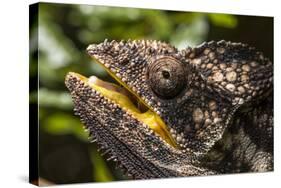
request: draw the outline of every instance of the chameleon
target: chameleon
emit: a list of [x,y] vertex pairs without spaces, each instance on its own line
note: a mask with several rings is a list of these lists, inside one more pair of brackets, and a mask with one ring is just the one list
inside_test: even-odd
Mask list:
[[195,47],[190,47],[180,50],[168,43],[154,40],[132,40],[110,41],[106,39],[103,43],[89,45],[86,50],[93,61],[101,65],[116,82],[112,83],[100,79],[95,76],[87,77],[73,71],[66,74],[65,83],[72,97],[74,105],[74,113],[79,116],[85,128],[89,133],[89,140],[98,143],[99,147],[122,169],[127,176],[133,179],[144,179],[211,175],[228,173],[273,171],[273,63],[261,52],[246,44],[227,41],[215,41],[205,42]]

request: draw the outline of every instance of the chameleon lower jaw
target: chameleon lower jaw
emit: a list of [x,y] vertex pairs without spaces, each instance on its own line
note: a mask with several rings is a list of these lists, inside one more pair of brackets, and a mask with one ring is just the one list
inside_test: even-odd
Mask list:
[[146,125],[156,133],[164,140],[172,146],[176,148],[178,147],[175,141],[168,130],[166,125],[160,117],[154,112],[150,109],[146,107],[145,108],[146,104],[141,104],[142,102],[136,97],[132,94],[124,87],[119,86],[115,84],[103,81],[94,76],[87,78],[77,73],[70,72],[71,75],[77,77],[82,81],[88,85],[94,90],[104,97],[108,99],[113,103],[120,106],[123,110],[130,114],[136,119]]

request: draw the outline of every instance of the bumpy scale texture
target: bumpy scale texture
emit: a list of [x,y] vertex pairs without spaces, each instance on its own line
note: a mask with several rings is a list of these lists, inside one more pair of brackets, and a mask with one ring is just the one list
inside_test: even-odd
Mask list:
[[133,178],[138,179],[215,174],[222,173],[269,171],[273,170],[273,63],[260,52],[245,44],[222,41],[204,43],[198,47],[179,50],[167,43],[147,40],[131,41],[106,41],[97,45],[90,45],[87,49],[88,54],[102,65],[114,75],[116,79],[126,84],[129,90],[137,96],[155,112],[161,117],[179,147],[173,147],[152,131],[149,127],[132,116],[129,111],[103,96],[73,74],[67,74],[65,83],[71,93],[75,107],[75,114],[79,116],[90,134],[90,138],[99,143],[101,148],[108,152],[112,159],[116,160],[125,173]]

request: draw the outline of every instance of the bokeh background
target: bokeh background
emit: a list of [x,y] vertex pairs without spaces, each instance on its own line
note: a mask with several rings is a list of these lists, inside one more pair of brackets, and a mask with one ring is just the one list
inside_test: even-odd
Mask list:
[[[107,160],[107,156],[102,156],[98,153],[96,144],[88,142],[87,135],[77,116],[73,116],[73,105],[69,94],[64,84],[64,77],[70,70],[87,76],[96,75],[105,80],[111,79],[103,69],[93,62],[85,52],[86,47],[92,43],[100,43],[106,38],[110,40],[133,39],[155,39],[168,42],[179,48],[198,45],[204,41],[215,40],[226,40],[247,43],[264,52],[266,56],[273,60],[273,18],[267,17],[245,16],[222,14],[218,14],[156,10],[99,6],[39,3],[39,15],[31,15],[30,22],[30,80],[35,82],[39,72],[39,158],[39,177],[56,184],[67,183],[98,182],[128,179],[120,170],[115,168],[115,163]],[[37,88],[30,88],[30,105],[37,105]],[[36,56],[39,51],[39,58]]]

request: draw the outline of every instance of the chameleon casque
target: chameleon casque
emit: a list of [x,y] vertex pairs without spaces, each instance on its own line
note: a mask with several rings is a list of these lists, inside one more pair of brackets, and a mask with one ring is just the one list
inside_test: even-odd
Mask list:
[[188,47],[180,51],[171,45],[163,42],[148,40],[109,41],[105,40],[103,43],[90,45],[87,49],[87,53],[98,63],[102,65],[106,70],[117,82],[116,84],[103,81],[94,76],[87,78],[77,73],[71,72],[67,74],[65,82],[71,93],[75,108],[75,114],[79,116],[89,133],[91,139],[97,142],[102,149],[124,169],[126,174],[135,179],[141,179],[215,174],[243,172],[260,172],[273,170],[273,63],[260,52],[245,44],[222,41],[216,42],[206,42],[194,48]]

